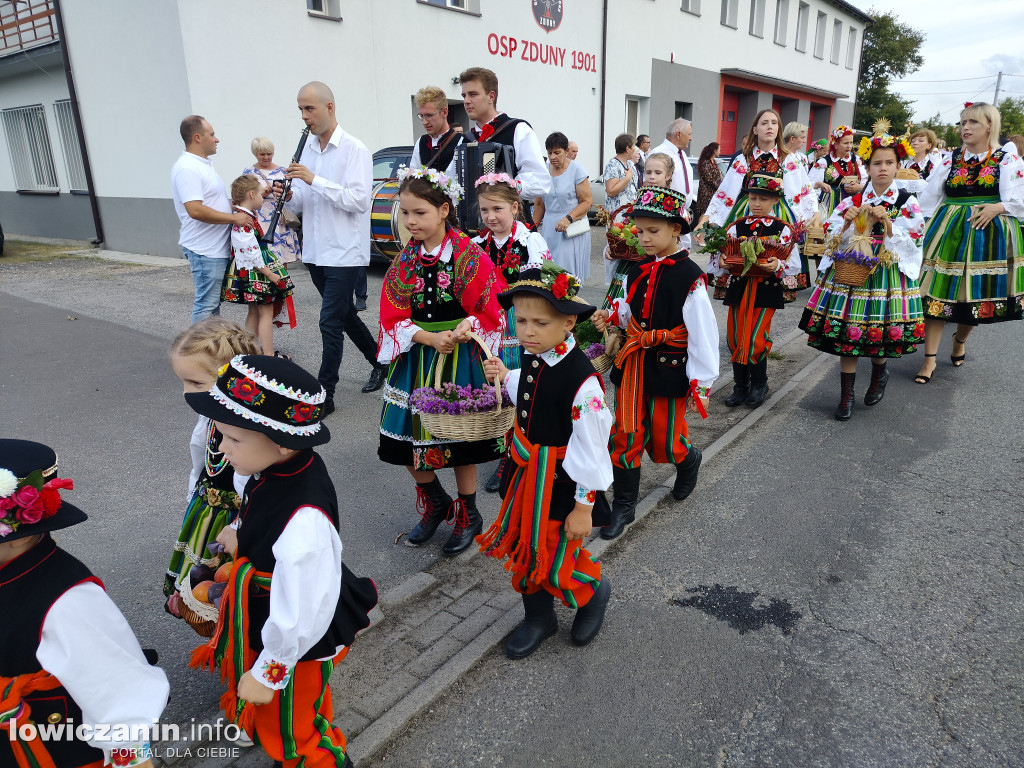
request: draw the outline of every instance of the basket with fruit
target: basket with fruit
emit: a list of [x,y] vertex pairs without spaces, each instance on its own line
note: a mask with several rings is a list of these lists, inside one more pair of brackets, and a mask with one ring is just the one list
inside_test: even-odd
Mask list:
[[[219,613],[220,604],[234,563],[229,560],[220,564],[216,569],[210,565],[200,564],[193,567],[186,578],[178,585],[178,589],[168,602],[168,610],[186,621],[200,636],[209,637],[213,635]],[[226,557],[221,545],[212,542],[206,546],[214,557]]]
[[616,209],[610,214],[607,235],[610,259],[621,259],[629,261],[640,261],[647,257],[637,236],[637,229],[632,219],[629,215],[633,208],[632,204],[627,204]]

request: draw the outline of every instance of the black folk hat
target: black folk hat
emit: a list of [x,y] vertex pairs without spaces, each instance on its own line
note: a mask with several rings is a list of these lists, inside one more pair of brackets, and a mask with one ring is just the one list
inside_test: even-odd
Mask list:
[[578,278],[549,260],[545,260],[540,268],[525,269],[520,272],[518,280],[510,285],[507,290],[499,294],[497,298],[501,306],[507,309],[512,308],[514,295],[531,294],[546,299],[554,308],[563,314],[576,316],[579,322],[585,320],[597,309],[578,296],[582,284]]
[[266,434],[274,443],[289,449],[300,450],[324,444],[330,440],[329,429],[321,422],[326,394],[317,379],[293,362],[284,358],[259,355],[238,355],[220,369],[216,383],[210,391],[185,394],[186,401],[198,413],[215,421]]
[[664,219],[682,226],[681,235],[691,232],[690,224],[686,217],[686,196],[670,188],[651,185],[641,187],[634,202],[631,214],[633,218],[649,218]]
[[0,439],[0,543],[73,526],[86,520],[87,516],[84,512],[61,498],[60,491],[73,489],[73,481],[57,476],[57,453],[47,446],[33,441],[13,439]]

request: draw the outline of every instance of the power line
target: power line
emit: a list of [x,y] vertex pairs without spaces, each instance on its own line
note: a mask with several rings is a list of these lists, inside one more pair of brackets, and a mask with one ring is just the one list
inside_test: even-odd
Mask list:
[[[972,93],[971,91],[947,92],[938,92],[916,93],[901,92],[899,92],[901,96],[936,96],[934,95],[951,96]],[[1005,89],[1001,89],[1006,93]]]
[[[987,75],[978,77],[938,80],[902,80],[897,82],[896,84],[909,83],[935,83],[962,82],[987,79],[995,78],[995,75]],[[1004,73],[1004,77],[1010,76],[1017,77],[1024,77],[1024,75],[1011,74]]]

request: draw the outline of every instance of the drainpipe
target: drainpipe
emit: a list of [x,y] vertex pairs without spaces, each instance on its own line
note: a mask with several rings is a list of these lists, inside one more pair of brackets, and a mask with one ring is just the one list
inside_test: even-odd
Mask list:
[[69,56],[67,39],[63,20],[60,0],[53,0],[57,29],[62,55],[77,139],[83,163],[83,168],[93,217],[95,232],[94,245],[101,245],[104,241],[104,236],[101,217],[98,204],[88,151],[83,130],[83,123],[80,110]]
[[601,65],[600,110],[599,151],[599,170],[604,168],[605,129],[607,72],[607,37],[608,15],[608,0],[603,1],[602,29]]

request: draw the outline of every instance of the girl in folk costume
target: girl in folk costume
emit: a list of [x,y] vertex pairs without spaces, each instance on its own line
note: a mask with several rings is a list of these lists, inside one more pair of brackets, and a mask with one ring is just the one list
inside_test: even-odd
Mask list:
[[[492,173],[482,177],[475,182],[481,219],[486,227],[484,233],[474,239],[498,269],[507,286],[516,282],[522,269],[540,267],[543,261],[552,259],[546,243],[540,234],[529,229],[523,219],[523,205],[520,195],[523,183],[503,173]],[[512,369],[520,366],[521,345],[516,335],[514,313],[511,309],[506,312],[506,330],[501,343],[500,358],[505,366]],[[485,486],[487,493],[498,492],[501,476],[507,459],[503,456]]]
[[854,142],[854,131],[850,126],[840,125],[830,134],[829,152],[814,163],[809,173],[809,177],[815,189],[821,190],[821,208],[824,216],[831,216],[840,201],[862,191],[868,178],[864,165],[853,152]]
[[581,545],[594,527],[608,523],[608,508],[603,492],[613,478],[607,445],[613,416],[606,405],[602,380],[571,335],[575,325],[595,310],[578,296],[579,280],[551,262],[522,272],[519,281],[499,296],[500,302],[517,314],[517,332],[525,347],[521,369],[509,371],[497,358],[484,363],[489,377],[499,377],[517,405],[511,450],[513,465],[504,478],[502,509],[489,531],[478,539],[483,552],[497,558],[508,558],[513,588],[522,595],[526,618],[507,640],[506,653],[512,658],[525,658],[559,628],[554,606],[555,597],[577,612],[570,635],[575,645],[587,645],[600,629],[612,587],[597,561]]
[[919,198],[927,188],[928,179],[937,166],[941,163],[941,157],[935,149],[937,141],[937,135],[930,129],[921,129],[910,135],[909,143],[914,155],[902,159],[896,182],[898,189],[906,189]]
[[974,103],[964,108],[960,118],[962,145],[937,167],[922,198],[922,208],[930,218],[924,241],[924,268],[921,285],[926,320],[925,361],[915,380],[923,385],[930,380],[936,365],[935,359],[944,323],[957,323],[951,357],[954,367],[965,363],[964,345],[971,331],[979,324],[1021,319],[1024,307],[1024,163],[1018,156],[999,148],[1000,112],[990,104]]
[[[189,479],[189,502],[165,578],[164,593],[168,599],[165,607],[171,614],[180,617],[181,598],[179,594],[184,585],[188,586],[190,571],[198,565],[214,566],[218,561],[207,551],[207,544],[215,541],[222,529],[237,517],[248,476],[237,474],[229,464],[220,447],[222,436],[208,417],[200,416],[193,431],[189,446],[192,459],[192,467]],[[258,354],[259,346],[256,337],[235,323],[221,317],[210,317],[195,324],[176,338],[171,347],[170,362],[175,373],[184,386],[184,394],[209,391],[216,381],[219,369],[238,354]]]
[[[713,198],[699,225],[707,222],[714,226],[723,226],[747,215],[749,206],[746,191],[749,185],[749,179],[753,174],[781,175],[783,187],[781,195],[771,215],[790,224],[808,223],[818,215],[817,205],[806,170],[782,144],[780,118],[774,110],[766,109],[758,113],[749,133],[743,142],[744,152],[734,159],[718,191]],[[783,276],[787,302],[795,300],[795,291],[809,286],[810,274],[806,258],[801,255],[801,271],[796,276]],[[720,290],[724,284],[722,280],[715,288]]]
[[[424,429],[409,403],[410,394],[422,387],[432,387],[440,354],[446,354],[442,379],[475,388],[486,387],[481,349],[469,338],[470,331],[482,336],[494,354],[500,351],[506,318],[495,296],[505,285],[501,274],[485,253],[455,226],[455,207],[463,188],[438,170],[400,168],[400,212],[413,238],[387,271],[381,297],[378,362],[390,364],[383,396],[378,455],[383,462],[406,467],[417,483],[417,505],[422,517],[405,542],[417,547],[430,539],[450,509],[455,528],[442,551],[449,556],[465,550],[483,527],[476,505],[476,465],[498,459],[505,451],[505,439],[469,441],[437,440]],[[454,468],[459,497],[453,502],[434,473],[447,466]]]
[[[784,306],[782,277],[799,274],[801,264],[797,245],[793,243],[786,262],[772,256],[763,266],[771,275],[751,274],[740,276],[728,274],[720,253],[711,253],[708,263],[708,272],[724,283],[723,302],[729,308],[727,337],[734,373],[733,393],[724,401],[727,406],[734,407],[743,404],[756,408],[763,403],[768,393],[767,368],[768,354],[772,348],[771,325],[774,312]],[[792,231],[779,220],[770,216],[782,193],[783,185],[781,175],[751,174],[747,183],[748,216],[734,220],[727,233],[734,238],[759,240],[788,244],[793,240]]]
[[[799,325],[808,335],[809,346],[841,357],[841,399],[834,413],[836,420],[846,421],[852,416],[857,359],[865,356],[873,358],[871,381],[863,402],[872,407],[882,400],[889,375],[885,360],[914,352],[924,333],[918,278],[922,259],[921,245],[925,221],[915,197],[895,185],[895,175],[901,159],[913,153],[906,141],[878,132],[873,138],[863,138],[859,153],[867,161],[870,179],[863,192],[841,201],[826,226],[832,235],[820,265],[821,272]],[[856,287],[837,282],[835,259],[851,253],[880,259],[862,286]]]
[[686,401],[692,398],[704,417],[710,389],[719,372],[719,339],[716,319],[707,292],[706,275],[678,246],[678,238],[689,230],[685,217],[685,196],[665,187],[647,187],[640,192],[633,210],[639,237],[648,258],[631,264],[623,285],[625,297],[613,300],[611,309],[594,312],[592,323],[601,331],[610,323],[626,329],[626,339],[616,357],[611,379],[616,386],[616,417],[610,443],[614,478],[612,522],[600,532],[603,538],[616,538],[634,519],[639,490],[641,455],[645,449],[656,463],[675,463],[678,474],[671,494],[678,500],[686,499],[695,486],[702,453],[687,440]]
[[231,193],[234,211],[246,213],[253,220],[250,227],[232,226],[230,238],[232,261],[226,274],[221,297],[226,302],[247,304],[249,308],[245,323],[247,329],[259,337],[264,354],[280,354],[274,351],[273,340],[276,302],[285,302],[288,307],[291,327],[295,326],[295,315],[291,297],[293,284],[283,263],[279,262],[262,241],[263,231],[256,214],[263,202],[261,183],[254,175],[245,174],[232,181]]
[[0,765],[11,768],[101,768],[105,765],[151,768],[149,733],[167,704],[169,687],[165,672],[151,664],[126,620],[89,568],[57,545],[50,534],[87,520],[85,513],[61,498],[62,491],[73,490],[73,481],[58,477],[57,455],[50,447],[32,441],[0,439],[0,617],[0,749]]

